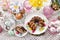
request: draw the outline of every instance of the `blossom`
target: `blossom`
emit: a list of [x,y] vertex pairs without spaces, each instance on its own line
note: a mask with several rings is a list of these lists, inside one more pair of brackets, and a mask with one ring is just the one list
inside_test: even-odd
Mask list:
[[30,4],[34,7],[42,7],[44,2],[47,2],[47,0],[29,0]]
[[10,3],[10,9],[13,11],[11,12],[19,13],[20,9],[19,10],[20,7],[19,2],[14,2]]

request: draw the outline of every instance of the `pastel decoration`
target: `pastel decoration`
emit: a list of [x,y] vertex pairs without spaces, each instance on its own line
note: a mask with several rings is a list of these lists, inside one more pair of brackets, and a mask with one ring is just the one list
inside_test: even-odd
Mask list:
[[27,12],[29,12],[30,11],[32,7],[29,2],[30,1],[26,0],[24,2],[24,6]]
[[50,18],[54,11],[51,7],[47,6],[45,7],[44,7],[43,11],[44,15],[48,18]]
[[14,31],[10,30],[9,29],[8,33],[11,37],[12,36],[14,35]]

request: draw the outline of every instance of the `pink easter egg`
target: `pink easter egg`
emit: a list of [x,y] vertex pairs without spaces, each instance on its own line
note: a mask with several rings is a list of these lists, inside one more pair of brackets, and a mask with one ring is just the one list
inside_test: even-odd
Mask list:
[[54,12],[52,8],[47,6],[48,7],[44,7],[43,11],[44,15],[48,18],[51,17],[51,16],[53,13]]

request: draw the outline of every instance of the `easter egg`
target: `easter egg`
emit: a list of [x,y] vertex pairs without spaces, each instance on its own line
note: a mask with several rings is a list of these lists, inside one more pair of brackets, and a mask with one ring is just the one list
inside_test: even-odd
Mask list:
[[11,37],[12,36],[14,35],[14,31],[9,30],[8,33]]

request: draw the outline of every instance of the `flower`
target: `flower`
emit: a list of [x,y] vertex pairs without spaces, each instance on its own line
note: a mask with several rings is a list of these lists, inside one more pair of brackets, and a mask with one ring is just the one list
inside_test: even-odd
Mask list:
[[30,1],[26,0],[24,2],[24,7],[26,12],[30,12],[32,7],[29,2]]
[[47,0],[29,0],[30,4],[34,7],[42,7],[43,6],[43,2],[47,2]]
[[20,11],[19,7],[20,8],[19,2],[13,2],[11,3],[10,4],[10,10],[11,8],[12,12],[19,13]]

